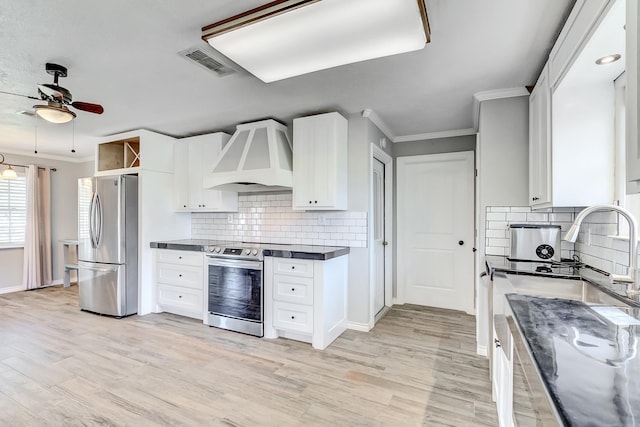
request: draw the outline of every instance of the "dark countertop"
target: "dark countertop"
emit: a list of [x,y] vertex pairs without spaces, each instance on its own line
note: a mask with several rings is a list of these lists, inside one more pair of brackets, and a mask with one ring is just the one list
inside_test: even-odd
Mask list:
[[638,353],[638,340],[640,336],[640,311],[636,308],[605,307],[591,306],[577,301],[549,298],[542,298],[516,294],[507,294],[507,299],[516,319],[522,335],[528,344],[551,397],[566,425],[573,426],[640,426],[640,359]]
[[501,256],[496,256],[486,255],[485,260],[487,268],[487,273],[493,277],[493,272],[502,272],[512,274],[520,274],[552,277],[571,278],[581,278],[578,269],[563,264],[544,262],[510,261],[507,257]]
[[304,245],[290,245],[262,243],[224,242],[214,240],[198,239],[185,239],[178,240],[155,242],[150,243],[151,248],[193,251],[205,251],[208,246],[229,246],[259,248],[263,249],[264,256],[269,256],[285,258],[320,260],[327,260],[348,254],[350,251],[350,247],[339,247]]

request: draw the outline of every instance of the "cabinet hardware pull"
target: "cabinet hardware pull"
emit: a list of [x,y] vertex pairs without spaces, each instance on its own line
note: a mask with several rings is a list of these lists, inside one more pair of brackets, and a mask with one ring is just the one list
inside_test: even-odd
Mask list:
[[295,266],[290,267],[293,269],[295,269]]
[[291,288],[291,291],[294,292],[295,290],[295,288]]
[[182,277],[182,274],[179,274],[179,277]]
[[318,203],[317,200],[313,203],[317,204]]
[[463,240],[459,240],[458,243],[460,246],[464,245],[464,241]]
[[309,201],[309,204],[312,204],[312,201]]
[[497,348],[501,347],[501,345],[500,341],[496,338],[494,338],[494,342],[496,347]]
[[180,259],[182,259],[182,256],[177,257]]
[[188,207],[186,206],[188,205],[183,205],[184,208]]
[[534,197],[533,196],[532,201],[536,201],[540,199],[538,197]]
[[182,298],[182,295],[179,295],[179,298]]
[[295,318],[295,316],[291,316],[291,319],[294,320]]

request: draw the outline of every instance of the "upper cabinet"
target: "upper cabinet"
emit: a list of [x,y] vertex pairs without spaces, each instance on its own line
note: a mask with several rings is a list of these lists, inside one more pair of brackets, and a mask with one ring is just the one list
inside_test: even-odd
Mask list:
[[548,74],[548,64],[543,70],[534,89],[531,93],[529,100],[529,157],[530,161],[529,174],[529,198],[531,206],[551,203],[551,145],[551,134],[550,121],[551,117],[550,92]]
[[176,141],[174,155],[174,206],[177,211],[200,212],[230,212],[238,210],[238,204],[237,193],[204,188],[203,182],[205,174],[216,162],[224,145],[230,140],[230,135],[222,132],[185,138]]
[[294,119],[293,126],[293,210],[347,210],[347,173],[348,133],[347,120],[337,112],[328,113]]
[[624,50],[625,0],[589,0],[577,1],[568,20],[551,52],[549,59],[530,97],[530,205],[535,208],[583,206],[614,203],[615,155],[616,137],[615,124],[615,92],[614,82],[624,71],[624,59],[605,65],[598,65],[595,60]]
[[625,109],[626,113],[626,157],[627,163],[626,167],[627,173],[627,193],[640,193],[640,148],[639,129],[640,123],[637,116],[640,114],[638,92],[640,87],[639,62],[639,46],[638,39],[640,35],[638,31],[638,24],[640,20],[640,10],[637,0],[628,0],[626,12],[626,101]]
[[108,137],[99,142],[96,148],[95,165],[95,176],[135,173],[141,170],[151,170],[171,173],[173,169],[173,146],[174,138],[144,130],[137,130]]

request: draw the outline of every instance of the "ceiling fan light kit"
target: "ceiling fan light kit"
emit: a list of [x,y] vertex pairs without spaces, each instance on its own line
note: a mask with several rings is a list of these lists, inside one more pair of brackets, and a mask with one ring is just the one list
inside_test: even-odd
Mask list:
[[214,48],[262,80],[267,83],[338,66],[422,49],[430,40],[430,30],[424,0],[351,0],[347,2],[340,0],[278,0],[202,28],[202,38]]
[[48,105],[34,105],[33,107],[37,115],[42,118],[52,123],[60,124],[61,123],[66,123],[72,120],[76,117],[76,114],[71,111],[65,106],[59,103],[50,101],[49,100]]

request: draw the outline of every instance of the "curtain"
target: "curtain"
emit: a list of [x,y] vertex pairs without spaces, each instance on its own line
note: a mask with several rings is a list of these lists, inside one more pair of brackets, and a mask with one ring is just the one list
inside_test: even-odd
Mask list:
[[51,231],[50,168],[39,169],[36,165],[29,165],[26,171],[27,181],[27,211],[24,252],[23,283],[26,289],[33,289],[52,283]]

